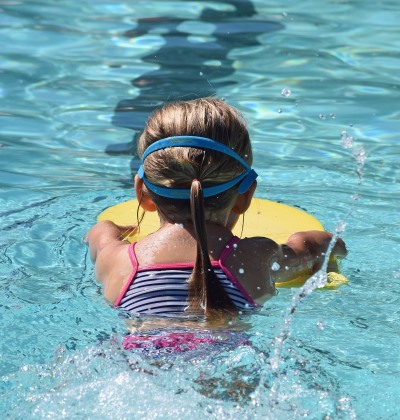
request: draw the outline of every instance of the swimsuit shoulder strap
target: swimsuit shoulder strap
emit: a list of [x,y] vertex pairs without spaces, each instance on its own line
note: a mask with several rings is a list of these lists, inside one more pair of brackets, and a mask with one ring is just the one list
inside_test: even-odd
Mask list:
[[227,258],[236,248],[241,239],[237,236],[233,236],[227,244],[221,254],[218,262],[220,267],[230,280],[235,287],[241,292],[244,298],[248,301],[250,305],[257,307],[258,305],[249,294],[242,284],[240,282],[232,273],[229,268],[225,266],[225,262]]
[[128,253],[132,266],[132,271],[123,289],[114,304],[116,308],[120,303],[122,299],[125,295],[134,280],[135,277],[139,267],[138,261],[136,255],[134,248],[135,248],[136,242],[133,243],[128,246]]
[[240,238],[236,236],[233,236],[226,245],[220,256],[219,261],[223,267],[226,259],[232,252],[236,247],[238,243],[240,240]]
[[135,251],[135,247],[137,242],[133,242],[135,243],[131,243],[128,248],[128,254],[130,258],[130,260],[132,264],[133,270],[137,271],[139,265]]

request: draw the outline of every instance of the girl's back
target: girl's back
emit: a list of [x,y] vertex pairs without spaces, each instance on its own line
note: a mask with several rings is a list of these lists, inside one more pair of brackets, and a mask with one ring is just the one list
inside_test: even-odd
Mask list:
[[[231,231],[238,218],[249,208],[256,186],[257,173],[251,168],[252,154],[249,136],[240,114],[222,101],[211,98],[192,101],[169,104],[152,114],[140,139],[138,149],[142,164],[135,178],[136,195],[143,211],[157,211],[160,219],[160,229],[132,246],[121,240],[126,229],[105,221],[97,225],[87,234],[92,257],[96,262],[96,276],[104,285],[104,294],[109,301],[132,312],[167,314],[173,312],[205,313],[209,317],[233,314],[247,306],[254,307],[275,295],[274,281],[286,281],[304,272],[311,273],[320,268],[323,260],[322,255],[328,247],[331,237],[329,233],[312,231],[295,234],[282,246],[266,238],[234,238]],[[346,253],[343,242],[339,241],[334,251],[340,257]]]

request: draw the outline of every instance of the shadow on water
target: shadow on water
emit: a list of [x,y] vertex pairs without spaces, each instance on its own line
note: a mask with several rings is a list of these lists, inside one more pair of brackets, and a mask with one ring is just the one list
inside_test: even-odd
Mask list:
[[133,142],[109,145],[105,151],[110,154],[135,154],[136,147],[135,138],[136,133],[143,129],[148,116],[156,107],[166,102],[177,100],[186,100],[213,95],[221,88],[239,83],[229,76],[234,74],[233,60],[228,57],[232,49],[253,47],[260,44],[257,38],[262,34],[283,29],[283,24],[260,19],[251,1],[243,0],[227,0],[222,3],[227,6],[231,6],[231,10],[216,10],[206,6],[197,20],[203,24],[209,24],[213,29],[210,33],[205,35],[201,42],[194,42],[191,33],[182,31],[179,26],[189,21],[184,19],[168,16],[139,19],[136,28],[124,33],[127,38],[137,38],[153,32],[162,28],[164,44],[157,51],[153,51],[141,59],[146,63],[157,64],[159,68],[133,79],[131,83],[140,91],[137,97],[120,101],[116,107],[112,122],[115,126],[134,129]]

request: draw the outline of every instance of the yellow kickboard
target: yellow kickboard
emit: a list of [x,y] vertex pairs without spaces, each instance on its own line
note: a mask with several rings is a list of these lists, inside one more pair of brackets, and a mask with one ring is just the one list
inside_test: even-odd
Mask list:
[[[285,243],[291,234],[298,231],[315,230],[324,230],[323,226],[316,218],[301,210],[287,205],[271,201],[261,199],[253,198],[251,205],[245,215],[242,237],[263,236],[268,237],[278,243]],[[138,205],[138,200],[130,200],[111,207],[103,211],[98,217],[98,221],[109,220],[121,226],[129,226],[137,224],[136,217]],[[151,213],[147,212],[140,226],[140,232],[135,231],[127,238],[131,242],[136,241],[159,229],[159,220],[156,212]],[[338,273],[328,273],[328,281],[325,288],[336,288],[343,284],[348,282],[347,278]],[[305,283],[307,276],[276,284],[277,287],[299,287]],[[234,235],[241,236],[242,224],[240,219],[233,230]]]

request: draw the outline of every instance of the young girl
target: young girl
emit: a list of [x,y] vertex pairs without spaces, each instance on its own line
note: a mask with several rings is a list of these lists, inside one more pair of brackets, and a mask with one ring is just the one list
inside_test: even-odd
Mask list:
[[[239,112],[219,99],[205,98],[191,101],[172,103],[158,109],[151,115],[139,140],[138,150],[142,163],[135,180],[136,195],[143,210],[149,212],[157,211],[160,221],[160,229],[131,245],[123,239],[129,227],[118,226],[109,221],[99,223],[90,229],[86,237],[89,243],[91,257],[95,264],[95,276],[104,285],[104,297],[116,307],[134,314],[171,315],[204,315],[209,319],[234,316],[237,312],[259,306],[276,294],[274,283],[289,280],[305,273],[314,273],[322,266],[332,235],[321,231],[300,232],[292,234],[286,244],[280,245],[265,237],[237,238],[230,232],[238,219],[249,207],[257,184],[255,171],[251,169],[252,151],[248,132]],[[345,243],[339,239],[333,249],[333,255],[340,258],[346,255]]]

